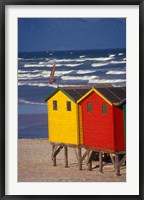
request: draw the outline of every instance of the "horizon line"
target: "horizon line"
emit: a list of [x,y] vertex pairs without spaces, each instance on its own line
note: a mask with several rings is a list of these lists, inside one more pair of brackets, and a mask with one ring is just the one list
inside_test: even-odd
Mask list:
[[111,50],[122,49],[126,49],[126,47],[119,47],[117,48],[106,48],[92,49],[94,48],[90,49],[67,49],[63,50],[65,49],[57,50],[46,50],[32,51],[18,51],[18,53],[31,53],[46,52],[52,52],[67,51],[80,51],[95,50]]

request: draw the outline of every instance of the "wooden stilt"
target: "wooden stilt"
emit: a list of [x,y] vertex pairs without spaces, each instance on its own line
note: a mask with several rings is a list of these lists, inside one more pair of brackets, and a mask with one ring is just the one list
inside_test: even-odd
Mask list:
[[99,172],[103,173],[101,172],[103,172],[102,168],[103,166],[103,162],[102,158],[103,154],[102,152],[99,152]]
[[95,153],[96,152],[92,151],[89,157],[88,162],[88,170],[91,171],[92,171],[92,162],[94,158],[95,154]]
[[66,145],[64,148],[64,156],[65,164],[65,168],[69,167],[68,166],[68,147]]
[[89,153],[88,149],[83,155],[81,159],[83,161],[86,157],[86,155],[87,157]]
[[118,165],[119,168],[119,170],[122,165],[126,160],[126,156],[125,154],[121,160]]
[[60,152],[63,147],[64,146],[59,146],[54,152],[53,157],[56,157],[59,152]]
[[91,171],[92,171],[92,161],[88,163],[88,170]]
[[82,165],[81,152],[81,148],[78,148],[78,156],[79,166],[79,170],[82,170]]
[[110,156],[112,163],[113,164],[115,169],[116,169],[116,166],[115,161],[112,154],[110,154]]
[[116,175],[119,176],[120,176],[120,168],[118,167],[119,163],[119,155],[117,154],[115,154],[115,158],[116,168]]
[[90,162],[90,158],[91,154],[89,149],[88,154],[87,160],[88,170],[91,171],[92,171],[92,162]]
[[55,151],[55,146],[56,145],[52,144],[52,154],[53,166],[56,166],[56,155],[55,157],[53,156]]
[[[99,172],[103,172],[103,154],[109,154],[115,170],[117,176],[120,176],[120,169],[123,164],[126,160],[126,153],[125,151],[113,152],[104,151],[100,149],[92,148],[94,147],[89,147],[82,145],[76,145],[60,143],[51,143],[52,145],[52,156],[53,166],[56,166],[56,156],[58,155],[62,148],[64,148],[64,161],[66,169],[68,166],[68,147],[74,148],[76,153],[76,156],[78,160],[79,170],[82,170],[82,164],[85,159],[87,159],[88,170],[91,171],[92,171],[92,161],[94,160],[98,160],[99,158]],[[86,151],[82,154],[82,148],[85,148]],[[120,155],[123,155],[122,159],[120,161]],[[104,152],[101,152],[102,151]]]
[[90,155],[90,150],[88,150],[87,161],[87,165],[89,161],[89,160],[91,153]]

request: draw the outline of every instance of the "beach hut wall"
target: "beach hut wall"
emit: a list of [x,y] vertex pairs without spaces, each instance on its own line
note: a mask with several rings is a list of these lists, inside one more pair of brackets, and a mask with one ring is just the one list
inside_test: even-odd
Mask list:
[[125,145],[125,149],[126,147],[126,99],[124,99],[124,100],[120,102],[119,106],[123,109],[123,113],[124,125],[124,131]]
[[118,151],[123,151],[125,150],[124,139],[124,127],[123,110],[119,107],[115,106],[118,105],[125,98],[126,92],[126,88],[121,87],[117,88],[110,87],[106,88],[97,88],[93,87],[93,89],[92,89],[85,94],[82,98],[78,100],[79,105],[81,108],[82,112],[83,134],[83,144],[86,146],[90,146],[99,149],[113,151],[113,152]]
[[47,100],[48,110],[48,127],[49,141],[51,142],[60,143],[71,144],[75,144],[77,145],[82,144],[83,140],[82,132],[81,127],[82,129],[81,111],[78,107],[77,100],[81,98],[84,94],[88,92],[89,88],[58,88],[45,99],[46,102]]

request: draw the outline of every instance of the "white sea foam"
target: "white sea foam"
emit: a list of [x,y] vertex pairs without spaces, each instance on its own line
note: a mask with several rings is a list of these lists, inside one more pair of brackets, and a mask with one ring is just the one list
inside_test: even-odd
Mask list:
[[109,57],[115,57],[115,54],[110,54]]
[[47,105],[47,103],[33,102],[27,100],[21,99],[19,99],[18,102],[21,103],[29,104],[38,105]]
[[[70,84],[68,85],[64,84],[60,84],[57,86],[62,87],[73,87],[77,85],[73,84],[72,85]],[[82,85],[78,85],[78,87],[83,87],[87,85],[83,84],[85,85],[80,84]]]
[[48,64],[49,63],[55,63],[53,62],[59,63],[64,62],[62,63],[67,62],[69,62],[67,63],[72,62],[78,62],[93,61],[108,61],[113,60],[113,57],[104,57],[90,58],[86,57],[86,59],[83,54],[83,58],[81,55],[78,59],[53,59],[49,60]]
[[30,79],[42,76],[39,74],[33,74],[27,73],[29,74],[18,74],[18,79]]
[[98,76],[62,76],[61,79],[64,80],[87,80],[94,79]]
[[32,73],[41,72],[41,70],[36,70],[30,71],[22,70],[18,70],[18,74],[19,74]]
[[73,67],[74,67],[82,65],[83,63],[79,64],[67,64],[64,66]]
[[41,60],[44,58],[18,58],[18,60],[29,61],[36,61],[36,59]]
[[80,55],[80,58],[84,58],[85,56],[86,55],[82,55],[81,57]]
[[[45,65],[43,64],[26,64],[24,65],[25,69],[27,67],[45,67]],[[50,64],[50,66],[51,66],[51,65]]]
[[118,55],[123,55],[125,53],[118,53]]
[[18,74],[29,73],[29,71],[23,70],[18,70]]
[[[54,65],[50,64],[25,64],[24,66],[25,68],[38,67],[52,67]],[[57,64],[56,67],[58,67],[62,66],[62,64]]]
[[98,61],[108,61],[113,59],[113,57],[100,57],[95,59]]
[[109,71],[105,73],[108,74],[112,74],[114,75],[119,74],[117,75],[122,74],[126,74],[126,71]]
[[73,70],[69,70],[67,71],[55,71],[55,75],[58,76],[65,75],[63,74],[68,74],[73,72]]
[[76,60],[74,59],[53,59],[49,60],[49,63],[53,63],[56,62],[54,63],[65,62],[72,62]]
[[121,61],[112,61],[109,63],[114,64],[125,64],[127,62],[123,60]]
[[124,79],[93,79],[91,80],[90,78],[89,83],[119,83],[126,82],[126,80]]
[[59,86],[56,84],[42,83],[34,83],[24,82],[20,82],[19,81],[18,86],[29,86],[42,87],[47,87],[45,86],[49,87],[47,86],[51,87],[56,88]]
[[96,70],[79,70],[75,73],[80,74],[85,74],[92,73],[96,72]]
[[18,58],[18,60],[24,60],[24,58]]
[[41,72],[41,70],[32,70],[34,71],[30,71],[33,72]]
[[31,86],[44,87],[49,85],[46,83],[32,83],[25,82],[21,83],[18,83],[19,86],[24,85]]
[[105,66],[111,64],[108,62],[104,63],[94,63],[90,66],[94,67],[98,67]]
[[[38,71],[42,72],[40,73],[35,74],[27,73],[25,74],[21,73],[23,74],[18,74],[18,80],[25,80],[29,79],[42,78],[48,78],[49,77],[51,72],[46,70],[43,71],[39,70]],[[72,70],[64,70],[66,71],[62,70],[64,71],[55,71],[55,76],[60,76],[71,73],[72,72],[74,71]]]
[[[72,70],[60,70],[58,71],[59,70],[55,71],[55,75],[59,75],[68,74],[74,71]],[[45,70],[41,72],[41,75],[48,74],[51,72],[49,71]]]
[[48,62],[39,62],[39,65],[44,65],[48,64]]

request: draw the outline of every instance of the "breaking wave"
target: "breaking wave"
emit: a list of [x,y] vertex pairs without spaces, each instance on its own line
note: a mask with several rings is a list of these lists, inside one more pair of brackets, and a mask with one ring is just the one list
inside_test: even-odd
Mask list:
[[113,59],[113,57],[109,57],[111,56],[107,57],[101,57],[95,59],[98,61],[108,61]]
[[47,103],[34,102],[22,99],[18,99],[18,103],[32,104],[37,105],[47,105]]
[[94,63],[90,66],[95,67],[99,67],[109,65],[111,63],[106,62],[108,63]]
[[109,71],[105,73],[108,74],[115,74],[113,75],[119,74],[117,75],[122,74],[126,74],[126,71]]
[[44,87],[49,85],[46,83],[32,83],[24,82],[22,83],[18,83],[18,86],[25,86],[23,85],[31,86]]
[[115,57],[115,54],[110,54],[109,57]]
[[126,80],[124,79],[92,79],[94,80],[89,80],[89,83],[119,83],[126,82]]
[[125,53],[118,53],[119,56],[123,55]]
[[112,61],[109,63],[114,64],[125,64],[127,62],[124,60],[120,61]]
[[[18,80],[24,80],[38,78],[48,78],[49,77],[51,72],[49,71],[43,70],[45,71],[40,71],[42,72],[37,74],[33,74],[27,73],[25,74],[21,73],[23,74],[18,74]],[[63,71],[65,70],[61,71],[56,71],[55,74],[57,76],[61,76],[65,74],[68,74],[73,72],[73,70]]]
[[[25,68],[36,67],[52,67],[52,65],[50,64],[25,64],[24,66]],[[60,64],[55,65],[58,67],[63,66]]]
[[96,72],[96,70],[79,70],[75,73],[80,74],[85,74],[92,73]]
[[73,67],[79,66],[84,64],[82,63],[80,64],[67,64],[64,66]]
[[61,79],[64,80],[88,80],[97,78],[97,76],[62,76]]

